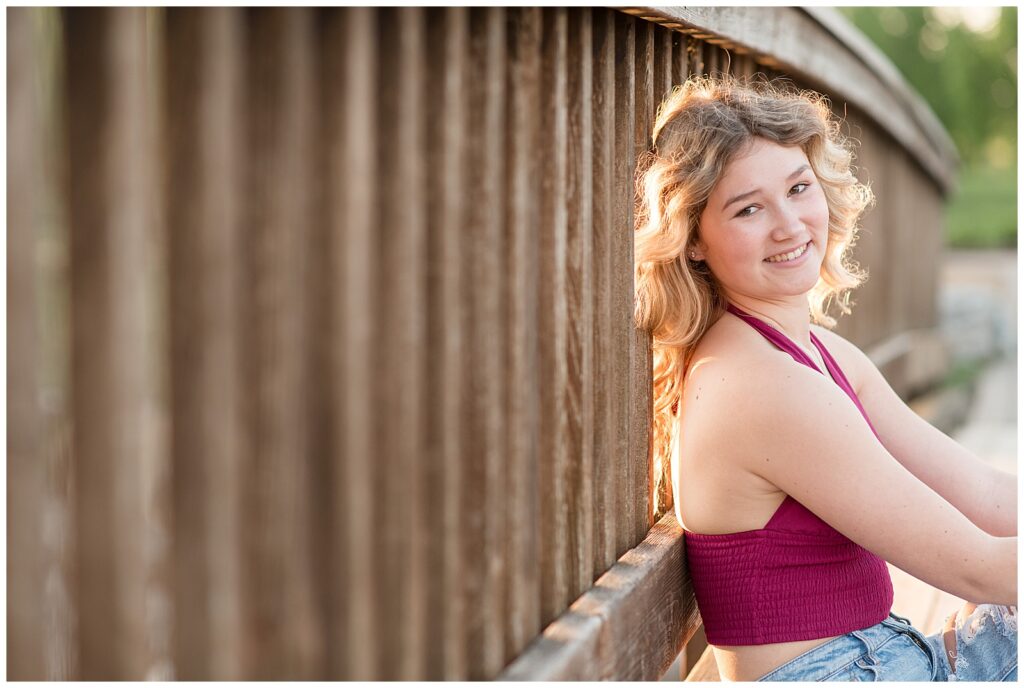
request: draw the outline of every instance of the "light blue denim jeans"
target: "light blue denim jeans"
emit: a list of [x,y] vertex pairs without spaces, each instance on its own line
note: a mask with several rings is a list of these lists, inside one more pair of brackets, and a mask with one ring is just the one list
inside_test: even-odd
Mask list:
[[958,618],[956,626],[956,672],[951,671],[946,655],[942,631],[926,637],[907,619],[890,612],[888,618],[873,626],[851,632],[827,642],[784,664],[757,680],[764,681],[1017,681],[1017,622],[1016,607],[984,604],[965,618]]

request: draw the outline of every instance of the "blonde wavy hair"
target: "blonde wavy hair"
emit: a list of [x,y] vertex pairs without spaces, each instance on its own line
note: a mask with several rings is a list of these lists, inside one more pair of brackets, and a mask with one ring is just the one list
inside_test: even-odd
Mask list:
[[653,440],[654,510],[657,517],[672,507],[670,451],[685,374],[697,343],[724,312],[727,303],[706,263],[685,258],[700,233],[699,219],[714,188],[728,166],[757,137],[788,146],[800,146],[821,185],[829,208],[828,240],[818,282],[807,297],[812,321],[831,329],[837,320],[826,313],[833,301],[845,315],[850,313],[849,294],[868,276],[849,260],[848,251],[854,245],[859,217],[875,200],[869,187],[858,182],[852,170],[853,150],[824,96],[777,79],[769,81],[761,75],[747,78],[720,75],[694,77],[677,87],[659,107],[653,129],[652,149],[641,155],[637,169],[637,204],[634,240],[635,272],[635,324],[653,336]]

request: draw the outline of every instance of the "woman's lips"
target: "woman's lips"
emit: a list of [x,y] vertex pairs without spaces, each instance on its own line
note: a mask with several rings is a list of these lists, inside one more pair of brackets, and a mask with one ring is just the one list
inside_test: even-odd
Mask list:
[[810,241],[803,245],[803,251],[798,257],[785,261],[771,261],[765,258],[764,262],[770,265],[782,267],[789,267],[798,265],[805,261],[812,242]]

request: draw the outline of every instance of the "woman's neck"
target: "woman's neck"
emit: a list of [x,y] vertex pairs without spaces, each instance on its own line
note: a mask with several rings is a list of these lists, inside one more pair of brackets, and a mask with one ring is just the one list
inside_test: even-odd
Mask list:
[[806,298],[790,301],[768,302],[741,297],[729,296],[728,301],[747,313],[764,320],[775,327],[792,340],[803,347],[813,350],[813,346],[810,338],[810,318]]

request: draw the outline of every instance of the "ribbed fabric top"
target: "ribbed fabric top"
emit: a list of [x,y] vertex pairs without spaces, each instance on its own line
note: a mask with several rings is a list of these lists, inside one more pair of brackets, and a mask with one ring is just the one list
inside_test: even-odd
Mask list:
[[[700,534],[684,531],[687,563],[709,645],[754,645],[815,639],[839,635],[877,624],[888,616],[893,600],[892,582],[885,561],[842,535],[789,495],[762,529],[726,534]],[[797,361],[821,372],[807,354],[777,329],[729,304],[728,309]],[[833,380],[851,397],[874,433],[869,419],[843,372],[813,332],[810,338],[822,357]]]

